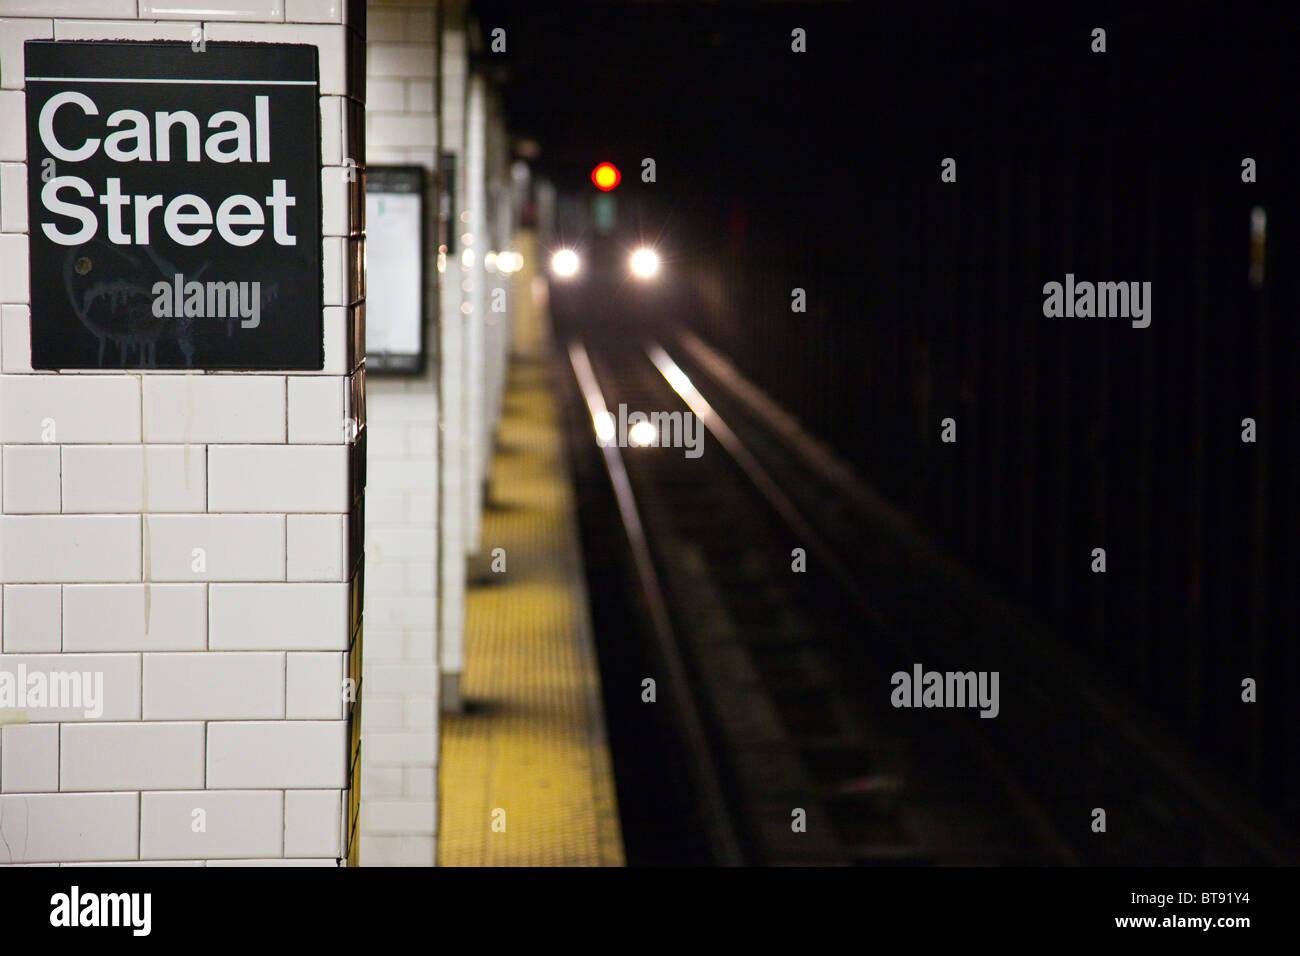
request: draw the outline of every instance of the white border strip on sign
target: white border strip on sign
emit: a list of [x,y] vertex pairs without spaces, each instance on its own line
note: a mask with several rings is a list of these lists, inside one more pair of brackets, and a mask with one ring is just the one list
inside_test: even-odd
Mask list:
[[260,85],[316,85],[316,81],[259,80],[239,79],[194,79],[110,78],[74,77],[35,77],[29,76],[25,78],[27,82],[63,82],[86,83],[138,83],[161,84],[220,84],[224,85],[235,84]]

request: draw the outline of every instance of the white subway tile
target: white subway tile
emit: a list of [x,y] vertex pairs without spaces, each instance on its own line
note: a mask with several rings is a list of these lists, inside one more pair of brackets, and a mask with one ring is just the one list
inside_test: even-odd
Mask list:
[[[4,262],[4,268],[0,272],[0,302],[8,304],[22,304],[28,302],[30,297],[29,286],[28,237],[24,234],[0,234],[0,262]],[[7,119],[0,108],[0,124]],[[6,135],[0,126],[0,141]],[[6,95],[0,92],[0,97]],[[4,104],[0,100],[0,107]]]
[[26,793],[57,792],[59,787],[60,728],[56,723],[0,726],[0,793]]
[[187,375],[183,376],[144,376],[145,441],[152,443],[199,443],[214,442],[279,443],[285,440],[285,386],[283,377],[251,375]]
[[[437,683],[438,679],[437,669],[434,665],[405,662],[401,664],[385,664],[369,669],[368,685],[383,693],[420,694],[430,694]],[[367,607],[367,621],[373,609]]]
[[358,862],[361,867],[382,866],[431,866],[435,864],[436,849],[435,838],[431,836],[387,836],[375,835],[361,841],[358,857]]
[[408,528],[385,528],[375,533],[367,543],[367,549],[377,545],[382,553],[382,560],[431,560],[436,558],[434,537],[428,528]]
[[62,516],[58,515],[18,516],[0,516],[0,581],[14,583],[36,583],[125,582],[141,580],[141,533],[139,516]]
[[[370,457],[368,463],[369,479],[365,494],[365,515],[367,533],[371,532],[377,527],[386,525],[401,526],[406,525],[406,496],[401,493],[385,492],[378,490],[380,483],[377,479],[377,468],[373,457],[374,443],[373,425],[367,424],[368,442],[367,450]],[[377,533],[368,536],[383,548],[383,537]]]
[[55,22],[55,38],[59,40],[120,40],[143,41],[181,41],[192,42],[202,37],[202,26],[197,18],[189,22],[156,22],[148,20],[83,20],[61,19]]
[[432,46],[420,44],[380,42],[373,42],[373,34],[368,26],[368,35],[372,41],[367,44],[367,72],[370,76],[412,78],[433,78],[436,61]]
[[319,653],[291,653],[287,655],[285,690],[285,715],[287,719],[344,719],[342,654],[338,652]]
[[437,769],[430,767],[415,767],[404,770],[404,796],[414,799],[437,800]]
[[413,765],[435,766],[437,762],[437,743],[435,737],[426,731],[404,733],[378,733],[365,735],[362,744],[362,762],[364,766],[394,766],[407,767]]
[[209,647],[214,650],[346,650],[349,642],[349,600],[347,583],[325,584],[213,584],[209,594]]
[[[64,513],[201,512],[206,508],[206,447],[202,445],[134,445],[86,445],[64,447],[62,455],[62,505]],[[148,485],[143,481],[146,457],[148,464]]]
[[208,786],[214,788],[341,789],[347,783],[347,722],[330,721],[213,722],[208,725]]
[[[26,141],[25,102],[24,93],[19,90],[0,90],[0,161],[24,162],[26,158]],[[17,260],[10,258],[14,254],[9,247],[0,246],[5,252],[4,260],[7,268]],[[0,284],[0,289],[10,290],[16,286]],[[24,242],[23,262],[25,271],[26,255]],[[4,301],[23,301],[25,300],[5,298]]]
[[[2,654],[0,658],[0,672],[12,673],[14,682],[25,672],[29,678],[38,673],[45,676],[47,699],[44,706],[37,706],[29,699],[25,708],[27,721],[35,723],[138,720],[140,716],[140,656],[136,654],[77,655],[73,654],[38,655],[26,654]],[[51,675],[68,675],[68,680],[58,677],[59,691],[50,683]],[[48,706],[58,702],[73,702],[77,706],[67,707]],[[71,695],[71,701],[61,696],[65,690]]]
[[322,234],[328,236],[346,236],[350,234],[348,182],[338,175],[336,169],[331,167],[323,169],[321,182],[322,198]]
[[369,77],[366,84],[365,96],[367,112],[384,111],[400,112],[406,109],[405,98],[405,89],[403,80],[374,77]]
[[67,17],[93,17],[105,19],[123,19],[134,20],[137,15],[137,0],[0,0],[0,15],[6,16]]
[[291,514],[287,516],[287,576],[289,581],[346,581],[347,535],[347,515],[339,514],[305,515]]
[[348,447],[343,445],[257,446],[213,445],[208,448],[208,509],[213,512],[343,512],[348,511]]
[[[375,798],[390,797],[400,797],[403,792],[403,775],[400,767],[387,767],[383,768],[367,768],[366,773],[362,775],[362,799],[368,801]],[[370,715],[367,711],[366,724],[370,724]],[[366,705],[368,709],[371,702],[367,699]]]
[[406,579],[405,588],[411,595],[436,594],[436,587],[437,573],[436,566],[431,562],[408,562],[406,566]]
[[[375,663],[383,661],[405,660],[405,640],[403,631],[380,628],[367,621],[364,639],[365,645],[366,672],[368,676]],[[373,602],[367,601],[368,608],[373,606]]]
[[63,728],[60,743],[60,790],[67,791],[167,790],[200,789],[204,786],[204,755],[205,734],[203,723],[115,723],[69,724]]
[[6,514],[58,514],[60,510],[59,494],[60,484],[60,448],[56,445],[8,445],[3,450],[3,507]]
[[408,505],[408,512],[410,520],[413,524],[425,525],[431,528],[435,525],[435,510],[436,500],[433,495],[416,494],[414,493],[409,496]]
[[139,795],[135,793],[97,793],[81,794],[38,793],[0,796],[0,863],[138,859],[139,841]]
[[214,720],[280,718],[285,715],[285,655],[277,653],[150,653],[143,655],[143,720]]
[[[274,790],[226,791],[205,790],[182,792],[150,792],[141,794],[140,817],[140,843],[143,856],[160,859],[207,859],[281,856],[283,851],[283,794]],[[194,821],[202,818],[205,828],[195,833]]]
[[[373,46],[378,41],[400,43],[406,40],[406,26],[402,9],[385,9],[380,7],[370,6],[367,12],[367,21],[366,26],[368,45]],[[373,53],[370,60],[373,62]]]
[[410,163],[410,158],[406,149],[402,148],[388,148],[373,142],[367,142],[367,164],[372,166],[393,165],[406,165]]
[[0,372],[30,372],[30,311],[27,305],[2,305],[0,309]]
[[367,607],[367,621],[381,628],[392,628],[407,631],[415,629],[430,629],[434,626],[435,610],[434,602],[431,596],[388,596],[377,606]]
[[320,374],[343,375],[348,372],[348,341],[350,333],[350,318],[351,310],[345,307],[326,307],[323,311],[324,337],[324,366]]
[[181,867],[204,867],[204,861],[200,860],[133,860],[131,861],[88,861],[66,862],[60,865],[67,867],[99,867],[103,866],[120,868],[133,867],[166,867],[170,868]]
[[194,0],[139,0],[139,15],[141,19],[186,19],[205,20],[280,21],[284,20],[284,0]]
[[288,438],[290,443],[335,444],[347,443],[351,433],[345,421],[347,417],[347,382],[345,378],[334,376],[290,376],[288,380]]
[[327,859],[285,858],[241,858],[225,860],[211,859],[206,862],[206,866],[215,868],[226,867],[288,867],[292,868],[311,867],[338,867],[338,860],[334,858]]
[[324,294],[324,304],[328,306],[348,305],[347,283],[347,246],[345,238],[328,237],[322,240],[322,270]]
[[311,23],[343,23],[345,14],[345,0],[286,0],[285,19],[290,22]]
[[388,146],[432,148],[436,145],[436,122],[433,114],[374,114],[369,117],[368,129],[367,136]]
[[61,631],[61,587],[57,585],[5,585],[3,605],[3,653],[57,653],[62,650]]
[[420,113],[435,113],[434,90],[433,78],[419,80],[414,80],[407,83],[407,96],[408,108],[411,112]]
[[[265,23],[224,23],[204,22],[207,39],[215,41],[234,41],[311,44],[319,48],[320,95],[342,95],[348,94],[345,50],[348,30],[342,26],[332,25],[277,24]],[[207,22],[213,18],[203,17]]]
[[0,167],[0,233],[22,233],[28,230],[26,165],[22,163],[2,163]]
[[436,728],[437,702],[432,696],[408,696],[404,701],[404,727],[408,730],[431,731]]
[[287,790],[285,794],[284,851],[287,856],[327,858],[335,858],[341,856],[341,792],[337,790]]
[[320,103],[321,162],[325,168],[322,175],[340,175],[340,170],[336,168],[342,163],[342,107],[344,96],[321,96]]
[[149,584],[137,584],[111,584],[107,585],[64,585],[63,590],[63,647],[65,651],[102,652],[125,651],[185,651],[204,650],[207,645],[207,603],[206,586],[202,584]]
[[389,800],[385,801],[370,801],[362,805],[360,824],[362,833],[384,835],[433,835],[436,831],[436,815],[433,801]]
[[158,581],[282,581],[284,577],[285,548],[283,515],[224,514],[220,515],[152,515],[148,517],[150,579]]
[[[51,39],[53,35],[53,21],[49,19],[0,19],[0,89],[23,89],[25,76],[24,63],[24,42],[29,39]],[[8,13],[8,3],[0,0],[0,15]],[[39,0],[30,0],[27,6],[36,7],[41,5]]]
[[140,377],[127,375],[66,376],[51,375],[0,375],[0,441],[8,443],[140,443]]
[[[403,717],[403,702],[401,697],[367,693],[364,696],[364,721],[367,731],[400,731],[404,728]],[[367,631],[365,638],[367,644],[364,652],[369,654],[369,643],[370,635]],[[391,793],[400,793],[400,770],[399,772],[398,788]]]

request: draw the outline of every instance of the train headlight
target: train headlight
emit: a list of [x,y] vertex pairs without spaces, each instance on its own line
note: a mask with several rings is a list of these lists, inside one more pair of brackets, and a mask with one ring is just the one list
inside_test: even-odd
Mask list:
[[642,279],[649,279],[656,275],[659,269],[659,259],[656,253],[651,249],[642,247],[636,250],[632,255],[629,262],[630,269],[635,276]]
[[579,266],[579,260],[577,254],[569,249],[561,249],[554,253],[551,259],[551,267],[554,274],[561,278],[570,278],[578,272]]
[[649,447],[657,444],[658,430],[650,421],[642,419],[633,424],[628,433],[629,444],[640,447]]

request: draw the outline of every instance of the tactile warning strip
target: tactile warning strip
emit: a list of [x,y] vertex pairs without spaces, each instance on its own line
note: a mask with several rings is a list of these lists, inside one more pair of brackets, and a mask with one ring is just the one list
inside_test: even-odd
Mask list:
[[[441,736],[439,864],[450,866],[619,866],[624,858],[576,525],[571,483],[562,456],[562,437],[543,362],[516,362],[512,364],[482,535],[483,575],[469,586],[464,670],[461,686],[467,712],[443,719]],[[496,548],[504,549],[505,572],[491,572],[485,565]]]

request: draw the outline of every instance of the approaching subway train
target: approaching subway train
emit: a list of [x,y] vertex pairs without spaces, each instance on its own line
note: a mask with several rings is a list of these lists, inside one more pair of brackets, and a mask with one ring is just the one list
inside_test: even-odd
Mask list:
[[[618,315],[618,321],[653,327],[679,305],[678,297],[683,287],[680,256],[674,250],[667,219],[650,198],[627,188],[617,194],[587,186],[558,194],[551,229],[543,229],[552,304],[557,316],[598,323]],[[597,172],[614,168],[604,163]]]

